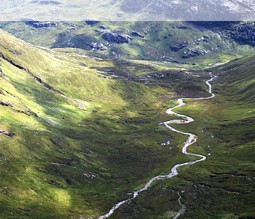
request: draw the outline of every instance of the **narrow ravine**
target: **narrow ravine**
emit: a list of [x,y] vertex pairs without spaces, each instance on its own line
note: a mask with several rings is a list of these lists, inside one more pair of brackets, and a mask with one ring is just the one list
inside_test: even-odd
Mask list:
[[[160,180],[169,179],[179,174],[177,170],[179,167],[188,166],[192,165],[196,163],[201,162],[206,160],[206,156],[199,154],[191,153],[187,152],[188,147],[192,145],[197,142],[198,137],[194,134],[180,131],[172,127],[170,124],[187,124],[195,121],[194,120],[194,119],[188,116],[180,114],[173,112],[174,109],[184,106],[186,104],[184,101],[185,99],[198,100],[205,100],[210,99],[215,97],[215,95],[212,91],[212,87],[211,82],[218,76],[214,76],[210,79],[205,82],[208,86],[208,92],[212,95],[208,97],[196,98],[182,98],[178,99],[178,105],[174,107],[167,110],[166,113],[169,115],[174,115],[182,118],[184,119],[176,119],[167,121],[161,124],[160,124],[174,132],[188,136],[188,138],[184,144],[183,148],[182,149],[182,153],[186,155],[193,156],[197,157],[198,159],[193,161],[185,162],[186,163],[177,164],[172,168],[170,173],[166,175],[159,175],[149,180],[147,184],[144,185],[144,187],[132,193],[133,197],[130,198],[122,201],[116,204],[108,213],[104,215],[99,217],[99,219],[105,219],[110,217],[119,207],[136,198],[140,193],[149,189],[153,182]],[[185,212],[185,206],[181,204],[182,208],[174,218],[176,219],[177,218]],[[170,140],[166,143],[162,145],[165,145],[170,144]],[[179,198],[179,202],[180,204],[180,200]]]

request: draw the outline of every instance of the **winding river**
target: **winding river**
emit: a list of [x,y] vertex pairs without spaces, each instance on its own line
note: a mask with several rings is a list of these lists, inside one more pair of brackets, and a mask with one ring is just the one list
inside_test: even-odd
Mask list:
[[[178,99],[178,105],[174,107],[167,110],[166,113],[169,115],[174,115],[182,118],[184,119],[176,119],[167,121],[159,125],[162,125],[168,129],[174,132],[188,136],[188,138],[184,144],[183,148],[182,149],[182,153],[186,155],[193,156],[197,157],[198,159],[193,161],[185,162],[186,163],[177,164],[172,168],[170,173],[166,175],[159,175],[154,177],[147,182],[148,183],[144,185],[144,187],[132,193],[132,197],[128,199],[122,201],[116,204],[108,213],[104,215],[99,217],[99,219],[105,219],[110,217],[119,207],[136,198],[140,193],[145,191],[149,189],[153,182],[160,180],[169,179],[177,175],[178,175],[178,173],[177,169],[180,167],[193,165],[193,164],[204,161],[206,160],[206,156],[199,154],[191,153],[187,152],[188,147],[192,145],[197,142],[198,137],[194,134],[180,131],[172,127],[171,124],[187,124],[195,121],[194,120],[194,119],[188,116],[180,114],[173,112],[174,109],[184,106],[185,104],[184,100],[186,99],[197,100],[204,100],[211,99],[215,97],[215,95],[212,91],[212,87],[211,82],[218,76],[214,76],[210,78],[212,79],[207,80],[206,83],[208,87],[208,92],[212,95],[208,97],[196,98],[182,98]],[[177,218],[185,212],[185,206],[180,202],[180,198],[179,197],[179,202],[182,207],[182,209],[178,212],[174,218],[176,219]],[[170,141],[167,142],[163,144],[166,145],[170,144]]]

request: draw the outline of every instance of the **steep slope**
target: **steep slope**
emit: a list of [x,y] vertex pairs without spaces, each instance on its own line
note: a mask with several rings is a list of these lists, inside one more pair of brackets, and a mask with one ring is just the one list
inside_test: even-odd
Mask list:
[[251,18],[254,16],[252,15],[254,4],[252,1],[229,1],[217,0],[213,2],[208,0],[202,1],[197,0],[189,1],[180,1],[168,0],[164,1],[160,0],[151,0],[141,1],[128,0],[122,1],[121,8],[124,12],[133,14],[137,20],[161,21],[168,20],[180,20],[189,21],[193,20],[200,21],[208,21],[215,20],[219,21],[226,20],[246,20],[243,18]]
[[[1,41],[0,49],[1,53],[1,143],[1,187],[3,191],[1,195],[1,218],[8,218],[34,218],[40,216],[40,218],[69,218],[73,216],[77,219],[79,214],[94,209],[93,214],[95,214],[97,208],[87,206],[90,201],[82,201],[85,197],[89,199],[88,195],[79,195],[88,190],[83,183],[90,183],[93,177],[90,171],[94,171],[103,173],[105,168],[98,154],[89,149],[90,142],[97,133],[91,134],[91,138],[85,137],[89,134],[86,130],[93,125],[93,121],[87,122],[93,113],[95,114],[99,108],[104,108],[105,104],[112,103],[111,107],[117,109],[125,105],[125,101],[113,90],[114,82],[108,79],[103,79],[94,71],[80,65],[78,61],[68,61],[66,57],[53,52],[40,50],[22,42],[1,31],[0,37]],[[78,188],[83,184],[85,188]],[[75,203],[81,203],[82,207]],[[94,132],[92,126],[90,130]],[[81,208],[85,210],[80,212]],[[88,140],[80,140],[83,138]]]

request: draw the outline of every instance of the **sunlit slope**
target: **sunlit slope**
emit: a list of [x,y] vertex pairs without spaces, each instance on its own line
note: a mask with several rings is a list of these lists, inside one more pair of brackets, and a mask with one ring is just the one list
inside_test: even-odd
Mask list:
[[3,55],[3,59],[10,62],[19,69],[24,70],[24,72],[35,78],[41,79],[41,84],[45,84],[45,88],[47,85],[58,93],[63,93],[71,95],[71,97],[75,97],[85,99],[87,95],[96,98],[100,98],[103,100],[109,96],[116,97],[111,89],[107,89],[111,86],[112,81],[107,80],[102,80],[97,74],[97,72],[82,66],[87,64],[84,62],[73,61],[67,56],[62,56],[59,54],[51,51],[38,49],[32,46],[14,38],[2,31],[0,37],[1,43],[1,50]]
[[[175,161],[178,148],[173,152],[160,146],[161,141],[168,137],[158,125],[164,115],[168,98],[174,94],[171,90],[157,86],[151,86],[123,79],[115,80],[93,68],[108,67],[114,66],[114,62],[91,59],[71,53],[66,53],[36,48],[1,31],[0,36],[0,146],[0,171],[1,179],[0,210],[0,218],[74,218],[98,216],[107,211],[111,205],[121,198],[126,197],[126,193],[140,186],[152,175],[159,173]],[[175,139],[177,145],[182,139]]]
[[[1,195],[1,217],[6,218],[13,216],[23,218],[40,216],[42,218],[57,217],[69,215],[68,210],[72,205],[73,200],[71,193],[66,187],[76,181],[82,183],[86,178],[83,174],[89,171],[87,166],[93,166],[100,169],[101,162],[95,158],[97,155],[90,153],[85,142],[80,142],[77,132],[82,132],[83,120],[89,117],[97,107],[102,107],[107,102],[117,103],[120,107],[125,104],[122,98],[110,88],[114,82],[107,79],[101,79],[96,72],[83,67],[78,63],[67,61],[65,57],[61,57],[49,51],[40,50],[22,42],[1,31],[0,35],[1,41],[0,49],[1,53],[1,77],[0,81],[1,93],[0,110],[1,142],[1,187],[3,191]],[[66,167],[64,170],[73,174],[55,173],[61,166]],[[78,161],[80,168],[74,171],[75,167],[71,166]],[[85,211],[91,209],[83,203]],[[91,162],[98,162],[94,165],[87,165]],[[75,207],[71,207],[72,211],[75,211]]]

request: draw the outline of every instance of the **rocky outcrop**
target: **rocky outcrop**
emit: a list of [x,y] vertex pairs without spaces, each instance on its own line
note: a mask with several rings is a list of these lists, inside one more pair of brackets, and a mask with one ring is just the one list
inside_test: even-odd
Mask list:
[[131,39],[132,38],[128,35],[119,34],[111,32],[107,32],[103,34],[102,37],[105,40],[111,43],[123,44],[124,43],[129,43],[129,42]]
[[240,44],[246,44],[255,47],[255,22],[250,22],[248,23],[242,23],[234,25],[233,24],[231,28],[229,27],[228,26],[228,30],[225,31],[225,34]]
[[177,25],[175,28],[177,29],[184,30],[188,29],[188,27],[184,25]]
[[186,41],[181,41],[183,42],[180,42],[174,45],[170,46],[170,48],[173,52],[177,52],[182,49],[185,48],[190,45],[190,43]]
[[182,54],[182,58],[186,59],[188,58],[197,57],[195,56],[205,55],[209,53],[211,51],[201,49],[193,48],[187,48],[189,49],[185,50],[183,56]]
[[13,133],[10,133],[4,130],[0,130],[0,134],[3,135],[4,135],[11,138],[15,136],[17,134]]
[[109,29],[109,27],[104,25],[101,25],[99,28],[104,30]]
[[104,29],[98,29],[94,31],[99,34],[102,34],[108,31]]
[[1,101],[0,102],[0,106],[11,107],[12,107],[12,105],[8,103]]
[[105,44],[93,42],[88,44],[87,44],[91,50],[98,50],[103,51],[108,49],[107,46],[103,45]]
[[134,31],[130,34],[134,37],[139,37],[144,38],[144,36],[138,32]]
[[190,23],[197,26],[195,27],[201,27],[204,29],[208,29],[216,32],[220,32],[220,34],[226,36],[240,44],[246,44],[255,47],[255,22],[250,22],[230,21],[223,21],[225,22],[219,21],[210,21],[212,22],[206,21],[200,21],[194,22],[194,21]]
[[210,41],[210,36],[206,35],[202,37],[197,39],[195,42],[196,45],[200,45],[202,43],[206,43]]
[[91,20],[86,20],[85,22],[86,24],[91,26],[95,25],[99,23],[99,21]]
[[25,24],[29,26],[31,26],[35,28],[44,28],[53,27],[57,26],[57,23],[55,22],[49,22],[33,21],[26,21]]

